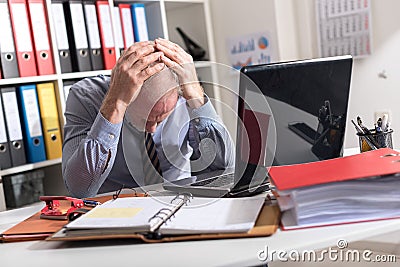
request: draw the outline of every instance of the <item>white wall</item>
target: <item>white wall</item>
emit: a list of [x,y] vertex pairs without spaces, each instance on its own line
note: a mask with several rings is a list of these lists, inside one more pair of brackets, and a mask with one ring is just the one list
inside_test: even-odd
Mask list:
[[[394,144],[396,148],[400,147],[400,17],[400,0],[371,0],[372,11],[372,55],[362,59],[354,59],[353,72],[350,101],[349,117],[346,134],[345,148],[358,146],[354,128],[349,121],[359,115],[368,126],[373,127],[374,115],[375,111],[389,110],[391,114],[391,124],[394,131]],[[271,44],[278,48],[279,60],[288,60],[318,57],[314,0],[210,0],[211,9],[216,49],[217,61],[221,63],[229,64],[226,48],[226,38],[254,32],[269,31],[272,37],[277,39]],[[232,86],[236,86],[237,78],[231,75],[222,78],[231,80]],[[381,78],[377,75],[382,71],[386,71],[387,79]]]
[[[233,0],[209,0],[212,18],[215,46],[217,62],[228,65],[225,67],[219,65],[217,69],[218,73],[219,84],[224,85],[220,87],[221,89],[221,97],[226,104],[226,107],[231,107],[231,110],[223,109],[223,119],[234,140],[236,135],[236,116],[232,116],[232,112],[236,110],[237,101],[233,94],[228,90],[222,89],[224,87],[237,92],[238,90],[238,73],[229,70],[229,65],[228,54],[226,51],[226,39],[229,37],[234,37],[268,30],[272,37],[277,35],[274,5],[274,0],[253,1]],[[272,47],[278,47],[278,39],[273,37]]]

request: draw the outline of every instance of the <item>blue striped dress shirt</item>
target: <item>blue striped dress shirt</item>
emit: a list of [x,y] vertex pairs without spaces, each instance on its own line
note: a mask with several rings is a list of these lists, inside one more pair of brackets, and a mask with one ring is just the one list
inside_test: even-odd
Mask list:
[[[113,124],[106,120],[99,111],[100,107],[109,87],[111,77],[101,75],[91,78],[85,78],[72,86],[66,103],[63,150],[62,159],[62,171],[65,184],[71,195],[80,198],[93,196],[99,193],[110,192],[121,188],[121,186],[132,187],[143,185],[143,177],[142,154],[139,149],[142,132],[139,131],[126,120],[118,124]],[[172,181],[190,176],[193,171],[205,172],[234,166],[234,147],[228,131],[224,126],[207,96],[206,103],[198,109],[191,109],[186,103],[185,99],[180,97],[174,111],[159,125],[153,136],[156,146],[164,179]],[[192,170],[195,165],[196,170]]]

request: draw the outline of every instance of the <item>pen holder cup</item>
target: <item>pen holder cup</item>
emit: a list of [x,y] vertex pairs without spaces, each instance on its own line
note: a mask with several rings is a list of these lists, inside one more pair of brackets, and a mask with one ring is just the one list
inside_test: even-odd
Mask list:
[[359,140],[360,152],[364,152],[376,149],[383,148],[393,148],[392,137],[393,130],[391,129],[387,131],[383,132],[376,132],[374,128],[373,130],[370,130],[371,134],[365,134],[357,133]]

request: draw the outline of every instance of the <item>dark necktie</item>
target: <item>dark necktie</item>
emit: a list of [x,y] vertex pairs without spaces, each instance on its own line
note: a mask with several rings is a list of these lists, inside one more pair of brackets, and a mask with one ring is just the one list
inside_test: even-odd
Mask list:
[[158,157],[155,144],[151,134],[146,132],[145,135],[145,147],[147,152],[147,156],[145,155],[144,154],[143,161],[144,181],[145,185],[153,184],[162,182],[162,172],[160,167],[160,163]]

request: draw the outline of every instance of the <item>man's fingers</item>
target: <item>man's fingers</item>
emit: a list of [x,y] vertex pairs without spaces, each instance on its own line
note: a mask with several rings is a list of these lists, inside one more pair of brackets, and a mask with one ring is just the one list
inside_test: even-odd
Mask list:
[[138,74],[143,81],[146,80],[153,75],[161,71],[164,67],[165,66],[163,62],[161,62],[150,66],[150,65],[146,68],[145,68]]
[[143,70],[157,63],[161,58],[163,54],[163,52],[156,52],[142,57],[132,66],[138,70],[138,72]]
[[[185,52],[182,48],[177,45],[173,43],[168,41],[164,41],[163,39],[157,39],[156,42],[156,49],[157,49],[163,52],[167,57],[180,64],[188,63],[192,62],[190,55]],[[161,40],[163,41],[158,41]]]
[[122,55],[119,59],[118,61],[123,64],[127,64],[129,67],[136,63],[136,61],[143,57],[152,53],[155,51],[154,43],[152,42],[138,42],[128,48]]
[[169,49],[170,50],[176,52],[180,52],[184,51],[180,46],[168,40],[160,38],[158,38],[155,40],[155,44],[158,45],[162,46]]
[[124,54],[127,53],[137,50],[139,50],[143,48],[143,47],[150,46],[154,47],[155,45],[156,44],[152,41],[144,41],[140,42],[137,42],[132,45],[129,47],[127,49]]
[[167,67],[172,69],[175,70],[181,66],[164,55],[163,56],[162,54],[161,59],[165,64]]

